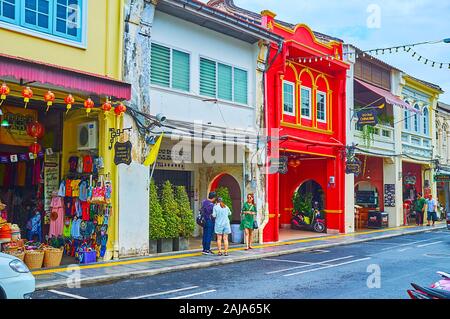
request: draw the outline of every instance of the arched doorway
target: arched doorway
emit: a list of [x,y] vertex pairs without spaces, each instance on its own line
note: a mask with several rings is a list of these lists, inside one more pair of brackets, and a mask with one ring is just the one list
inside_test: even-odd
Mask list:
[[304,182],[303,182],[297,190],[300,194],[303,197],[307,196],[308,193],[311,193],[312,197],[312,204],[316,202],[318,203],[318,206],[319,210],[323,210],[325,207],[325,194],[321,185],[315,181],[313,180],[308,180]]
[[240,221],[241,205],[241,191],[240,186],[236,179],[231,175],[223,173],[214,178],[210,186],[209,191],[216,191],[218,188],[223,187],[227,188],[232,202],[232,207],[229,208],[232,210],[232,221]]

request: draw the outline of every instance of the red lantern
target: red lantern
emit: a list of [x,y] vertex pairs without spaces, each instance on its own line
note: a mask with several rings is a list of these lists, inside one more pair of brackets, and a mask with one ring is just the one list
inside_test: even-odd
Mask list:
[[91,98],[88,98],[84,103],[84,107],[86,110],[87,115],[89,114],[94,106],[94,103]]
[[0,100],[1,98],[0,105],[1,105],[6,98],[9,93],[10,93],[10,88],[5,84],[7,83],[3,83],[1,87],[0,88]]
[[36,121],[37,122],[31,122],[27,124],[27,126],[26,130],[28,135],[36,139],[40,139],[44,136],[45,130],[44,126],[40,123]]
[[29,151],[34,155],[35,159],[37,155],[42,149],[41,145],[36,142],[35,142],[29,146]]
[[25,106],[26,109],[27,107],[27,105],[32,97],[33,97],[33,92],[30,87],[27,87],[23,89],[22,94],[24,98]]
[[67,108],[66,115],[71,108],[73,103],[74,105],[75,101],[75,100],[71,94],[70,94],[66,97],[65,97],[64,101],[66,105],[66,110]]
[[101,108],[104,112],[105,116],[106,119],[106,116],[112,108],[112,106],[110,102],[108,101],[104,103]]
[[117,105],[114,109],[114,111],[117,116],[122,116],[124,112],[125,113],[127,109],[125,105],[123,103],[119,103],[119,105]]
[[49,91],[44,95],[44,99],[46,103],[47,101],[47,107],[46,112],[48,112],[49,108],[53,103],[55,99],[55,94],[53,92]]

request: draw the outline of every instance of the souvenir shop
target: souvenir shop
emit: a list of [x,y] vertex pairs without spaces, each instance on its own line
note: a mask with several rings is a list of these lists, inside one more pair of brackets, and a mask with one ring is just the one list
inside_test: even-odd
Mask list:
[[11,254],[23,259],[30,269],[59,266],[64,264],[89,263],[107,259],[115,224],[113,220],[114,209],[114,169],[106,136],[109,128],[118,125],[126,108],[121,102],[111,102],[104,98],[84,96],[80,93],[72,95],[65,90],[51,91],[41,86],[30,88],[15,82],[0,83],[1,106],[0,150],[0,251]]

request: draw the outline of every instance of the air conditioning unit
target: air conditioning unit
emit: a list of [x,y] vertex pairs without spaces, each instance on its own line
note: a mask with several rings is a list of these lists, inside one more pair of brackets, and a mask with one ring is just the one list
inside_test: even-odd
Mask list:
[[98,126],[97,122],[87,122],[78,125],[77,130],[77,150],[90,150],[98,148]]

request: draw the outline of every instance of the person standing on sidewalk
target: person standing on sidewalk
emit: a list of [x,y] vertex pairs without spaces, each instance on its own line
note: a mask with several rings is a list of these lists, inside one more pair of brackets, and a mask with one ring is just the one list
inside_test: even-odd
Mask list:
[[214,220],[212,215],[217,196],[215,192],[210,192],[207,199],[205,199],[202,203],[201,211],[205,221],[203,228],[203,236],[202,243],[203,249],[202,253],[205,255],[211,255],[215,254],[211,250],[211,243],[213,235],[214,229]]
[[431,194],[430,193],[429,198],[426,203],[427,209],[427,219],[428,223],[427,226],[430,226],[430,222],[432,221],[432,226],[434,226],[436,221],[437,221],[437,215],[436,211],[437,207],[437,203],[435,199],[433,198]]
[[[231,232],[230,222],[229,218],[232,214],[229,208],[225,204],[220,196],[217,200],[217,204],[214,207],[212,216],[215,218],[215,225],[214,230],[217,236],[218,256],[228,256],[228,247],[229,245],[228,240],[228,236]],[[222,253],[222,238],[224,243],[224,253]]]
[[424,220],[424,213],[427,200],[423,197],[422,198],[422,193],[419,192],[417,195],[417,198],[415,203],[414,210],[416,213],[416,224],[419,226],[423,226]]
[[240,225],[240,229],[245,231],[245,242],[247,246],[245,250],[254,249],[251,247],[252,239],[252,235],[254,228],[254,223],[256,216],[257,212],[253,194],[249,193],[247,196],[247,202],[243,205],[242,214],[242,220]]

